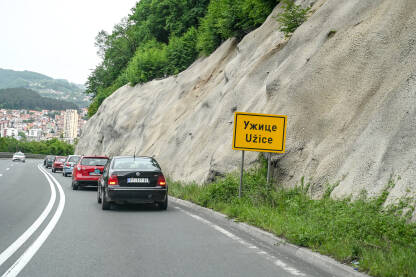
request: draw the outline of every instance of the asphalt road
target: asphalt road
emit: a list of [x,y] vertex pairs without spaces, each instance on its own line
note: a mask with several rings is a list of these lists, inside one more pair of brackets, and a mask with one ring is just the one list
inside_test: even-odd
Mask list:
[[[44,169],[39,160],[29,160],[25,163],[14,163],[9,160],[0,160],[0,276],[8,276],[117,276],[283,276],[345,276],[344,274],[330,273],[321,268],[271,246],[258,241],[248,233],[233,228],[223,221],[219,221],[195,210],[170,202],[167,211],[161,211],[149,205],[117,206],[110,211],[102,211],[96,200],[96,191],[92,189],[73,191],[71,187],[71,179]],[[57,182],[53,182],[52,175]]]

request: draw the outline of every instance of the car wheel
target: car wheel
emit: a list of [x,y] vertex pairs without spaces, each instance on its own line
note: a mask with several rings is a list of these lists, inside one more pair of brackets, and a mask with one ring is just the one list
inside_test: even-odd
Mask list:
[[100,204],[102,201],[101,197],[100,188],[97,188],[97,202]]
[[166,210],[168,206],[168,197],[166,197],[166,200],[162,202],[157,203],[159,204],[159,208],[162,210]]
[[57,171],[53,168],[52,167],[52,172],[55,173]]
[[79,186],[77,182],[75,181],[73,182],[72,183],[72,189],[74,190],[78,190]]
[[106,200],[106,198],[104,194],[104,191],[103,193],[101,201],[102,199],[102,210],[109,210],[110,208],[111,203],[110,202]]

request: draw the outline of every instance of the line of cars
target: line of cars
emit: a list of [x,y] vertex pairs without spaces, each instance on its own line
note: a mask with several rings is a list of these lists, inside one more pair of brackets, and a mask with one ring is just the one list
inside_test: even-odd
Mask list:
[[97,202],[101,204],[103,210],[107,210],[111,208],[112,203],[122,204],[127,203],[155,203],[161,210],[166,210],[168,205],[168,186],[160,166],[153,157],[141,156],[118,156],[110,158],[105,156],[80,156],[76,155],[64,156],[55,156],[47,155],[44,161],[44,167],[52,169],[52,172],[62,171],[63,176],[72,175],[72,189],[77,190],[84,187],[97,187]]

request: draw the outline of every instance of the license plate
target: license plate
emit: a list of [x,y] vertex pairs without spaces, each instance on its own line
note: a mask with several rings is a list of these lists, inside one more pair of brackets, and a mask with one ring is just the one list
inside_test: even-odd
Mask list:
[[149,179],[147,178],[127,178],[127,183],[149,183]]
[[95,170],[94,172],[90,172],[89,175],[95,175],[93,176],[101,175],[101,172],[98,170],[99,171]]

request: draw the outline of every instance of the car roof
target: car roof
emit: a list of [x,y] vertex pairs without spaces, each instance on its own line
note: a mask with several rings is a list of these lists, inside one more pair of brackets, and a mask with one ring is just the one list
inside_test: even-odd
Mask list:
[[109,159],[109,157],[105,156],[82,156],[82,158],[96,158]]
[[153,157],[145,156],[114,156],[113,159],[124,158],[142,158],[153,159]]

